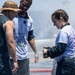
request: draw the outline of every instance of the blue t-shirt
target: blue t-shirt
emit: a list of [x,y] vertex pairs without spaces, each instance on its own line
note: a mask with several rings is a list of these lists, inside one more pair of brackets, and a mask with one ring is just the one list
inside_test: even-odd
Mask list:
[[20,60],[27,59],[28,57],[28,52],[27,43],[28,33],[29,31],[33,30],[32,22],[34,21],[32,19],[29,15],[28,17],[30,18],[22,18],[18,16],[16,16],[13,20],[15,27],[14,32],[14,36],[16,47],[16,51],[17,59]]

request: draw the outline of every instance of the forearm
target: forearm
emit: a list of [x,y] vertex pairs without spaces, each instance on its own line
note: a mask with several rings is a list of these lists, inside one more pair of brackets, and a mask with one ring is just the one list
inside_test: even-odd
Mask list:
[[9,54],[12,58],[15,63],[17,61],[16,54],[16,48],[14,43],[13,42],[8,44],[7,43]]
[[32,39],[29,41],[28,40],[29,44],[34,52],[35,53],[37,53],[37,48],[36,50],[35,42],[34,38]]
[[56,48],[56,46],[52,47],[48,47],[47,50],[47,55],[52,58],[59,56],[64,53],[66,48],[67,44],[61,43],[60,42]]

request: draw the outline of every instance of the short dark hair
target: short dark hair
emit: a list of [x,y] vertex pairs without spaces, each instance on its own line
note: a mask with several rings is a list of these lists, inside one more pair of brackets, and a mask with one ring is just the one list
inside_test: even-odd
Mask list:
[[[25,0],[26,1],[30,3],[31,4],[32,4],[32,0]],[[20,0],[23,1],[24,1],[24,0]]]
[[31,4],[32,4],[32,0],[25,0],[27,1]]
[[51,17],[53,17],[59,20],[61,16],[63,18],[65,22],[68,22],[69,17],[67,13],[65,13],[67,12],[62,9],[59,9],[57,10],[53,13]]

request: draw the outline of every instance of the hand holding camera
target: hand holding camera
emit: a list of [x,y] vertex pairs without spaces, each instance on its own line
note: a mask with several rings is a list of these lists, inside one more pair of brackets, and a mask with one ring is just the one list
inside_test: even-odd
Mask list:
[[48,58],[48,54],[47,51],[49,47],[43,47],[43,58]]

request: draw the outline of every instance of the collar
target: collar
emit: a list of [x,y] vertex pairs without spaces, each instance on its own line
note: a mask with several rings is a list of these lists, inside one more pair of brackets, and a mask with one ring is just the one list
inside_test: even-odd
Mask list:
[[60,28],[63,28],[65,26],[70,25],[70,23],[67,23]]
[[25,17],[21,17],[19,14],[18,12],[18,16],[25,19],[29,19],[28,13],[26,11]]

